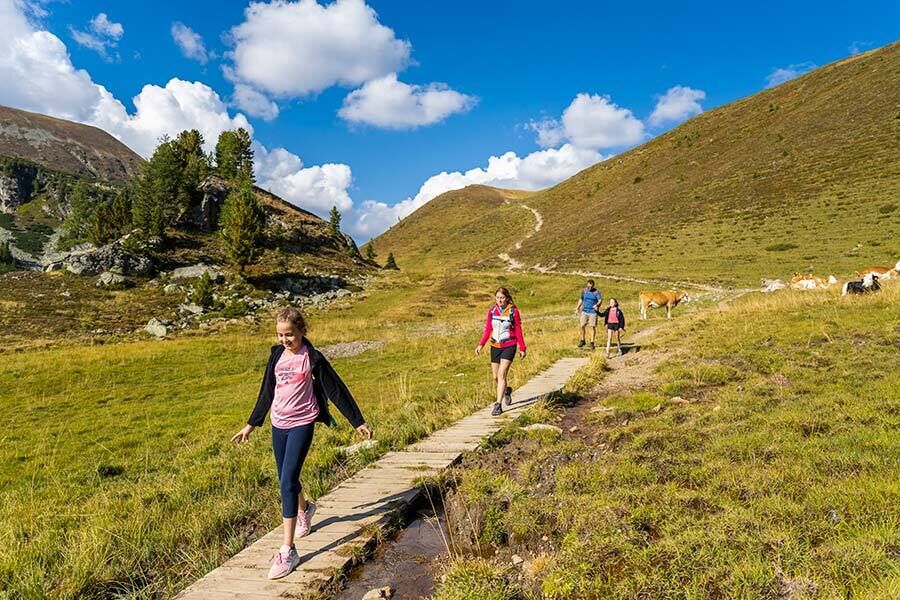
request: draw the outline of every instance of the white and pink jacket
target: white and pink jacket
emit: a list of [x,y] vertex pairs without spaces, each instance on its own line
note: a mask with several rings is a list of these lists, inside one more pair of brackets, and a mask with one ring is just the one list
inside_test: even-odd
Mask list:
[[504,309],[495,304],[487,313],[484,331],[479,345],[483,346],[490,340],[492,348],[506,348],[517,345],[520,351],[526,351],[526,346],[521,326],[521,316],[519,310],[511,304]]

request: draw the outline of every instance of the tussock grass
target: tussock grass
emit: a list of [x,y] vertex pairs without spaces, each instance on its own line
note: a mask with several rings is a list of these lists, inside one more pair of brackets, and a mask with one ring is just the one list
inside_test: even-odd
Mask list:
[[[82,598],[170,596],[280,522],[278,489],[267,428],[256,431],[248,445],[233,447],[227,440],[246,420],[253,405],[270,345],[276,342],[268,324],[258,330],[234,329],[212,335],[92,346],[69,340],[49,349],[0,354],[0,408],[8,421],[0,440],[0,587],[14,597]],[[333,361],[375,429],[380,449],[347,459],[337,449],[358,440],[340,415],[337,429],[319,428],[303,473],[303,487],[314,499],[385,450],[400,448],[490,403],[493,392],[487,358],[472,355],[496,285],[511,287],[524,316],[529,355],[512,368],[512,385],[517,387],[573,349],[577,338],[575,317],[570,317],[581,283],[580,278],[481,273],[413,278],[403,272],[391,275],[346,308],[309,312],[310,338],[317,346],[356,340],[384,340],[384,347]],[[469,297],[449,297],[443,292],[457,287],[459,277],[465,277]],[[623,284],[616,292],[635,296],[636,289]]]
[[[600,418],[589,441],[565,439],[519,458],[518,470],[502,459],[503,473],[483,469],[460,477],[488,482],[505,476],[504,487],[524,486],[525,492],[509,499],[499,533],[495,524],[491,539],[508,539],[498,546],[503,557],[512,552],[537,558],[526,563],[518,592],[524,597],[567,598],[736,598],[891,598],[900,595],[900,488],[896,476],[900,463],[900,285],[890,285],[877,295],[841,298],[836,291],[744,296],[728,309],[686,317],[658,335],[657,346],[680,350],[659,368],[659,389],[607,397],[602,402],[631,418]],[[483,513],[493,510],[490,494],[472,493]],[[666,397],[676,391],[693,402],[687,405],[666,403]]]

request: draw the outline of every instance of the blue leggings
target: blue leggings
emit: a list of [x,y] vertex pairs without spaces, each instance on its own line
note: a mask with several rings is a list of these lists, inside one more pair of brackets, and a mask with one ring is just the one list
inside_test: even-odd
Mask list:
[[283,518],[295,518],[298,513],[298,496],[301,490],[300,479],[300,473],[313,438],[315,423],[308,424],[288,429],[272,428],[272,436],[273,448],[280,484]]

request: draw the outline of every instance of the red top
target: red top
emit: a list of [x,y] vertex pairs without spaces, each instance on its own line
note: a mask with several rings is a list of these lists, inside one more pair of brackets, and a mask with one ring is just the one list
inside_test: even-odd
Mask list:
[[484,346],[489,339],[493,348],[506,348],[518,345],[519,351],[527,351],[521,325],[521,314],[517,307],[509,303],[505,309],[501,309],[498,305],[494,305],[487,313],[484,330],[479,346]]

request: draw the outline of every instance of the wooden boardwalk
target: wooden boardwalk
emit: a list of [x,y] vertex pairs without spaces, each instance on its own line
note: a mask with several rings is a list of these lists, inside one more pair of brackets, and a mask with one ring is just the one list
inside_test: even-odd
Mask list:
[[473,450],[531,404],[550,393],[560,390],[568,379],[587,362],[587,358],[563,358],[513,393],[513,405],[505,408],[503,416],[491,417],[489,406],[428,437],[400,452],[390,452],[319,498],[312,531],[308,536],[295,540],[302,562],[292,574],[280,580],[271,581],[266,578],[272,557],[281,545],[282,527],[273,530],[180,593],[176,598],[184,600],[256,600],[276,598],[301,598],[328,585],[337,573],[349,568],[362,551],[376,543],[380,529],[401,518],[408,505],[417,499],[423,488],[416,483],[421,477],[434,475],[457,462],[465,451]]

